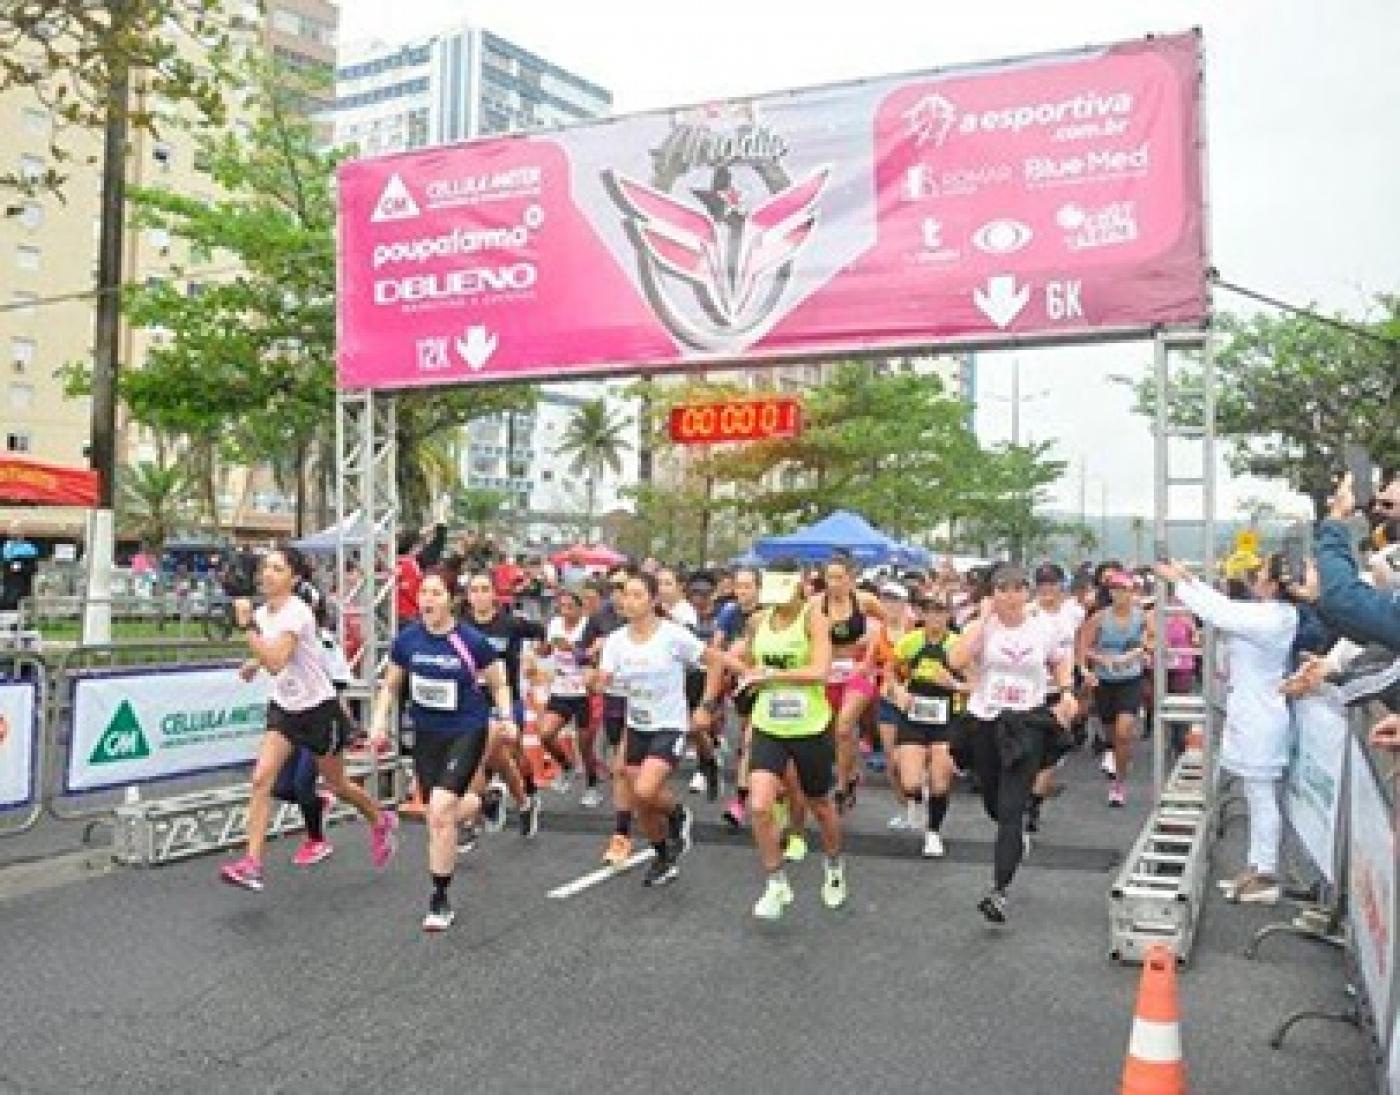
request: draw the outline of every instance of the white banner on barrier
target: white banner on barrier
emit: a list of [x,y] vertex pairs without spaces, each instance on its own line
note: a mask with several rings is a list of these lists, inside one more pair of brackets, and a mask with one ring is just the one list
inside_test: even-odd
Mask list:
[[31,684],[0,684],[0,810],[28,805],[34,799],[35,687]]
[[1289,824],[1329,883],[1335,883],[1336,836],[1343,775],[1349,737],[1345,709],[1323,697],[1307,697],[1294,703],[1294,752],[1285,779],[1284,804]]
[[71,792],[112,788],[143,781],[184,775],[247,763],[254,758],[265,724],[270,681],[263,675],[250,684],[241,681],[232,667],[207,670],[106,676],[79,680],[75,686],[72,742],[68,761],[67,790]]
[[1379,1024],[1389,1015],[1389,990],[1394,958],[1393,937],[1395,922],[1395,844],[1388,807],[1361,745],[1353,738],[1350,745],[1351,755],[1349,865],[1349,911],[1360,969]]

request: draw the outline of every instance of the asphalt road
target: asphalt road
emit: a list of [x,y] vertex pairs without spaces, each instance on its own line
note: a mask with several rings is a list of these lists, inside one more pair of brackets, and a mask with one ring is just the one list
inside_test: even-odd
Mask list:
[[[959,1092],[1073,1095],[1117,1091],[1139,972],[1108,962],[1105,900],[1112,867],[1142,822],[1141,794],[1126,812],[1106,809],[1101,778],[1082,757],[1070,764],[1067,793],[1048,807],[1046,831],[1013,890],[1013,924],[989,929],[973,908],[988,879],[990,827],[971,795],[958,795],[948,821],[949,859],[921,862],[915,837],[887,833],[888,801],[872,788],[858,808],[850,865],[851,902],[835,914],[820,905],[818,854],[792,871],[798,900],[780,924],[759,924],[748,914],[762,881],[747,839],[722,832],[715,807],[701,806],[700,842],[672,887],[648,892],[634,870],[560,901],[546,893],[594,869],[607,821],[551,794],[541,837],[528,844],[508,829],[465,857],[453,891],[460,919],[450,932],[431,938],[418,929],[427,896],[422,829],[407,825],[401,854],[383,875],[370,872],[362,826],[332,829],[338,854],[310,872],[291,868],[289,842],[270,847],[267,891],[258,896],[218,884],[211,858],[146,871],[126,870],[8,899],[0,871],[0,1091],[131,1091],[814,1092]],[[1349,1028],[1304,1024],[1277,1053],[1265,1044],[1273,1025],[1293,1007],[1342,1005],[1344,978],[1335,954],[1311,942],[1274,940],[1255,963],[1240,957],[1250,933],[1281,910],[1239,910],[1213,900],[1181,986],[1187,1063],[1195,1093],[1346,1095],[1373,1091],[1366,1042]],[[1236,869],[1240,824],[1217,854],[1221,874]]]

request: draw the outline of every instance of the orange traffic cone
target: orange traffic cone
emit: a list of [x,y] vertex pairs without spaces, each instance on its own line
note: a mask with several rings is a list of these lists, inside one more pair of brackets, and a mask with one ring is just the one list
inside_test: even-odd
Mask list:
[[426,815],[426,806],[416,776],[412,781],[408,797],[396,807],[400,818],[422,820]]
[[554,781],[559,773],[559,767],[553,756],[544,748],[538,735],[538,719],[534,711],[526,710],[525,725],[522,729],[521,746],[536,785],[544,786]]
[[1158,944],[1149,948],[1144,962],[1136,1009],[1120,1091],[1122,1095],[1185,1095],[1187,1088],[1180,1033],[1176,980],[1176,956],[1168,946]]
[[1200,724],[1190,726],[1185,741],[1185,751],[1190,752],[1204,752],[1204,729]]

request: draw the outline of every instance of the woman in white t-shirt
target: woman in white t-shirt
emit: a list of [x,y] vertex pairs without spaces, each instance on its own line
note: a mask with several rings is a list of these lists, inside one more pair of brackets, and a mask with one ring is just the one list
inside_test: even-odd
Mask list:
[[1058,629],[1046,618],[1028,614],[1028,580],[1021,568],[1003,563],[991,574],[991,595],[984,601],[982,613],[948,654],[948,666],[956,672],[971,671],[975,684],[968,708],[975,721],[970,740],[985,811],[997,823],[993,886],[977,907],[992,923],[1005,923],[1007,910],[1006,891],[1024,854],[1024,823],[1034,781],[1053,735],[1069,727],[1077,709],[1071,692],[1073,659],[1064,648]]
[[540,722],[539,736],[542,747],[549,752],[561,769],[559,789],[566,789],[573,765],[572,759],[557,741],[565,727],[572,725],[577,736],[577,750],[586,775],[586,785],[581,804],[593,809],[603,802],[599,789],[598,764],[594,754],[597,727],[590,718],[586,671],[587,657],[582,642],[587,623],[578,594],[570,590],[560,590],[556,602],[558,613],[547,624],[546,641],[550,655],[540,663],[549,673],[547,701]]
[[[621,775],[640,826],[656,852],[643,880],[647,886],[665,885],[679,876],[678,859],[690,849],[691,812],[670,792],[669,779],[685,750],[690,715],[685,688],[685,669],[707,660],[707,645],[686,628],[659,616],[658,583],[651,574],[629,575],[623,588],[621,610],[628,625],[610,634],[602,646],[597,683],[604,688],[615,687],[626,695],[627,711]],[[707,681],[705,701],[713,702],[718,690],[719,675],[716,670]]]
[[261,567],[261,583],[266,602],[254,612],[250,601],[241,597],[233,603],[237,622],[245,630],[252,657],[239,672],[248,681],[261,669],[273,675],[272,694],[267,711],[267,726],[253,771],[247,826],[247,849],[242,858],[221,868],[221,878],[231,884],[259,892],[263,889],[262,857],[276,776],[299,745],[313,753],[318,772],[332,793],[356,808],[370,825],[370,855],[376,869],[385,866],[395,850],[396,813],[381,809],[362,788],[347,778],[340,752],[344,744],[339,715],[339,700],[324,664],[324,655],[312,610],[293,593],[303,564],[299,553],[289,547],[269,551]]

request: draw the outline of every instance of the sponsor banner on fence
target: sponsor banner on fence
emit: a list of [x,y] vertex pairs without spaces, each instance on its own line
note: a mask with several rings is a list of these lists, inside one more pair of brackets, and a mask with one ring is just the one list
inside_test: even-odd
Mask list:
[[36,718],[35,687],[29,684],[0,684],[0,810],[30,804],[34,798]]
[[1284,802],[1290,825],[1328,882],[1334,884],[1337,864],[1336,834],[1349,737],[1346,711],[1338,704],[1322,697],[1307,697],[1294,702],[1292,708],[1295,728],[1294,751],[1285,779]]
[[1395,842],[1390,811],[1362,745],[1353,737],[1350,746],[1349,912],[1356,942],[1356,952],[1368,995],[1381,1030],[1389,1014],[1395,927]]
[[855,82],[613,119],[550,133],[494,138],[347,163],[339,170],[339,380],[343,387],[409,387],[696,367],[710,361],[756,362],[981,342],[1075,338],[1102,331],[1142,333],[1159,325],[1199,323],[1208,311],[1200,122],[1200,40],[1190,33],[1037,57]]
[[242,764],[253,760],[265,725],[269,686],[265,675],[248,684],[241,681],[233,668],[172,672],[79,679],[75,684],[72,739],[68,763],[67,788],[70,792],[97,790]]

